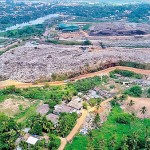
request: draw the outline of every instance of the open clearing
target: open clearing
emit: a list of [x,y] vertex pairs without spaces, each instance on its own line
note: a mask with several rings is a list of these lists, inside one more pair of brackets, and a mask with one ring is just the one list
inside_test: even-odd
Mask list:
[[[139,118],[150,118],[150,98],[138,98],[128,97],[128,99],[123,103],[124,104],[120,107],[127,112],[134,113],[135,113],[135,115]],[[142,107],[146,106],[144,107],[146,107],[146,111],[145,114],[142,114],[141,111]],[[134,103],[132,106],[129,106],[129,104],[132,99]]]
[[18,97],[14,97],[16,98],[10,98],[5,100],[4,102],[0,103],[0,112],[5,113],[7,115],[12,117],[13,116],[21,112],[22,111],[26,110],[28,108],[33,104],[36,102],[34,101],[30,101],[30,100]]

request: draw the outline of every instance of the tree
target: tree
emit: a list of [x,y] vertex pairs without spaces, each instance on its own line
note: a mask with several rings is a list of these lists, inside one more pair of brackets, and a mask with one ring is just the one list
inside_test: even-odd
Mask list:
[[15,143],[16,139],[20,136],[21,126],[15,122],[16,121],[12,118],[10,118],[4,115],[5,114],[0,114],[0,149],[4,150],[15,149]]
[[49,139],[48,148],[51,150],[57,150],[59,148],[60,144],[61,143],[60,138],[59,139],[56,135],[52,134],[49,134]]
[[99,126],[100,122],[100,117],[98,113],[96,113],[96,115],[94,119],[94,123],[96,126],[97,128]]
[[[141,113],[141,114],[145,115],[145,114],[147,111],[146,107],[144,106],[143,106],[140,111]],[[145,116],[144,117],[145,119]]]
[[130,107],[134,105],[136,103],[132,100],[130,100],[130,103],[129,101],[128,106],[130,106]]
[[77,117],[77,113],[74,112],[74,113],[69,114],[71,113],[61,113],[59,119],[57,129],[60,136],[64,137],[69,134],[69,133],[74,126],[76,122],[78,115]]
[[116,145],[116,136],[115,135],[111,137],[109,147],[110,145],[110,149],[111,148],[114,150]]
[[83,45],[91,45],[91,42],[89,40],[85,40],[83,43]]
[[134,86],[132,87],[124,93],[127,94],[131,96],[138,97],[140,97],[142,93],[142,88],[139,86]]
[[86,109],[87,109],[87,103],[85,101],[83,104],[83,108]]

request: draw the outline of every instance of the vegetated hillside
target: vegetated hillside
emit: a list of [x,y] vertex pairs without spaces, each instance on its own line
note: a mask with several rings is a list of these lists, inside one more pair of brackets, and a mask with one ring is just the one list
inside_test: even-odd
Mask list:
[[102,49],[100,48],[94,51],[83,51],[80,46],[76,46],[52,45],[46,45],[42,44],[36,47],[27,45],[10,50],[0,56],[0,76],[15,80],[26,82],[31,82],[37,80],[46,80],[50,79],[52,74],[66,73],[66,76],[77,75],[85,73],[91,70],[95,70],[102,69],[104,65],[114,63],[120,61],[120,60],[125,61],[131,61],[145,63],[150,63],[150,49],[140,49],[114,48],[110,48]]

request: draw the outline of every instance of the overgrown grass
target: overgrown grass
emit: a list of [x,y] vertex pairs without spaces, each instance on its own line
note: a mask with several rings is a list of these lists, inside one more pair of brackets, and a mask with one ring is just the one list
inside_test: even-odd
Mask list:
[[26,120],[32,116],[36,114],[36,109],[40,102],[41,101],[38,101],[31,106],[25,110],[20,113],[16,115],[15,116],[15,120],[17,120],[19,122],[25,123]]
[[[109,116],[108,119],[103,125],[100,129],[96,129],[92,131],[92,136],[86,135],[87,136],[82,135],[78,135],[76,136],[71,144],[67,144],[65,150],[71,150],[69,149],[77,150],[82,148],[82,150],[90,149],[88,147],[89,143],[90,144],[94,147],[93,148],[99,147],[100,150],[100,141],[105,140],[105,146],[104,150],[109,150],[113,148],[109,145],[110,143],[112,138],[114,137],[115,139],[115,148],[113,149],[119,149],[122,145],[123,140],[124,142],[124,137],[129,136],[130,136],[135,133],[137,133],[139,142],[140,141],[144,141],[145,133],[148,131],[146,130],[150,131],[150,128],[148,128],[150,123],[150,119],[146,119],[142,120],[128,114],[126,114],[127,116],[131,118],[131,120],[129,124],[118,123],[116,120],[120,115],[125,114],[119,107],[120,106],[115,106]],[[150,132],[149,135],[147,136],[150,136]],[[142,142],[141,145],[143,144]]]

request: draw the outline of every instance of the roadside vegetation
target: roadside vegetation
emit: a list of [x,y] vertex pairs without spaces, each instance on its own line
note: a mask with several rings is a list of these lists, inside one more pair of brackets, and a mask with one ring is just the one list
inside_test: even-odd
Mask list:
[[82,42],[76,41],[67,41],[53,40],[46,40],[46,42],[56,44],[69,45],[91,45],[91,42],[88,40],[82,41],[84,42],[80,41]]
[[142,74],[138,74],[132,71],[125,70],[121,70],[117,69],[111,72],[110,73],[110,77],[113,78],[117,78],[117,76],[118,74],[124,77],[128,77],[132,78],[141,79],[143,78],[143,75]]
[[147,64],[143,64],[135,62],[131,62],[121,61],[118,63],[118,65],[123,66],[131,67],[141,69],[150,70],[150,64],[149,63]]

